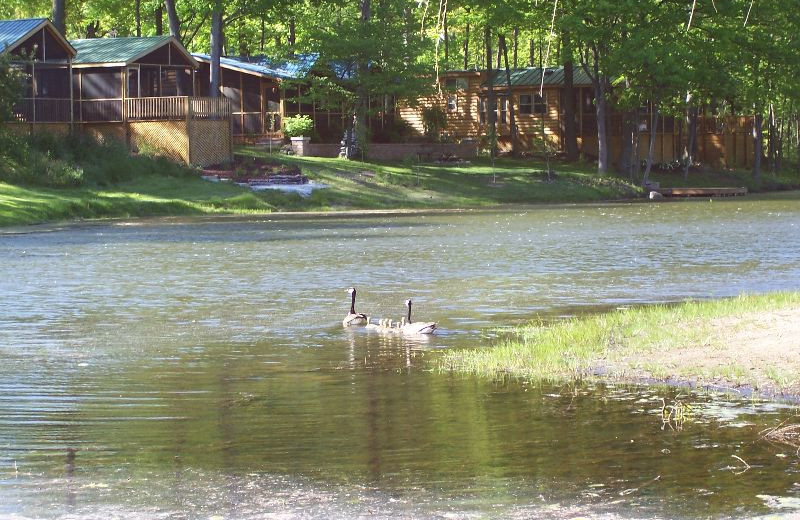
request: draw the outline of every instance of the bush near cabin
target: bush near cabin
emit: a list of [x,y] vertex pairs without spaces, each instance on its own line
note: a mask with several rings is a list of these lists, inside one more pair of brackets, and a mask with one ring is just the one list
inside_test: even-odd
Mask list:
[[130,156],[124,144],[113,140],[100,143],[90,136],[78,133],[60,135],[44,132],[27,135],[18,135],[4,130],[0,135],[0,181],[15,185],[63,188],[86,186],[103,187],[151,174],[176,177],[194,174],[193,170],[160,157]]
[[310,137],[313,131],[314,124],[311,118],[306,115],[298,115],[285,118],[284,121],[284,134],[289,137],[304,137],[302,136]]

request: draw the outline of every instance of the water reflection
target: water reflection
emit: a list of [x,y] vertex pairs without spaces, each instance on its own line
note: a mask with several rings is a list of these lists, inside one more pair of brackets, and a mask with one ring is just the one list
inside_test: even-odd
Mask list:
[[[442,348],[480,346],[502,332],[495,328],[541,315],[561,317],[641,302],[733,295],[741,291],[797,288],[800,277],[800,210],[793,203],[736,201],[712,204],[560,206],[511,211],[299,221],[229,220],[93,226],[50,233],[0,237],[0,515],[107,517],[202,516],[248,517],[269,511],[278,516],[358,517],[435,516],[561,517],[582,514],[626,516],[631,509],[644,516],[718,516],[787,511],[797,493],[798,456],[784,448],[759,441],[759,432],[793,415],[792,407],[683,390],[487,381],[432,372],[432,360]],[[358,285],[360,307],[376,317],[400,317],[403,299],[413,296],[420,318],[439,322],[442,333],[431,338],[384,335],[339,326],[349,304],[344,287]],[[673,404],[681,391],[694,412],[679,428],[662,428],[662,398]],[[738,476],[734,454],[754,468]]]

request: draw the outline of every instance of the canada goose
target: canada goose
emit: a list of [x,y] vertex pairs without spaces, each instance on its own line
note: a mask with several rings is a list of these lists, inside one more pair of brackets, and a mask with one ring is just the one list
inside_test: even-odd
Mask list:
[[412,302],[410,298],[404,301],[407,308],[407,316],[405,320],[405,323],[401,322],[400,329],[403,334],[432,334],[436,328],[436,322],[412,322],[411,317],[411,310]]
[[348,315],[343,319],[342,323],[345,327],[353,325],[363,325],[367,324],[367,316],[362,313],[356,313],[355,311],[356,289],[353,287],[349,287],[347,291],[351,296],[351,302],[350,311]]

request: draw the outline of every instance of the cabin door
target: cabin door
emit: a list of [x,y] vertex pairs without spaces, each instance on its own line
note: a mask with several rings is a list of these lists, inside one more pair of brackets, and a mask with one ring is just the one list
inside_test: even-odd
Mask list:
[[140,81],[139,72],[138,68],[128,68],[128,74],[127,97],[130,98],[136,98],[140,97]]

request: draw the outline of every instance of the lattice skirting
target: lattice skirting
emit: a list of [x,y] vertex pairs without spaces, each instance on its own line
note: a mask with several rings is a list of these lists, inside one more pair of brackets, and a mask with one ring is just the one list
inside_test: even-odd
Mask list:
[[163,156],[178,161],[189,163],[189,139],[185,121],[145,121],[128,123],[129,144],[132,150],[144,153]]
[[194,165],[205,166],[227,162],[232,160],[232,140],[231,125],[229,120],[188,120],[189,162]]

